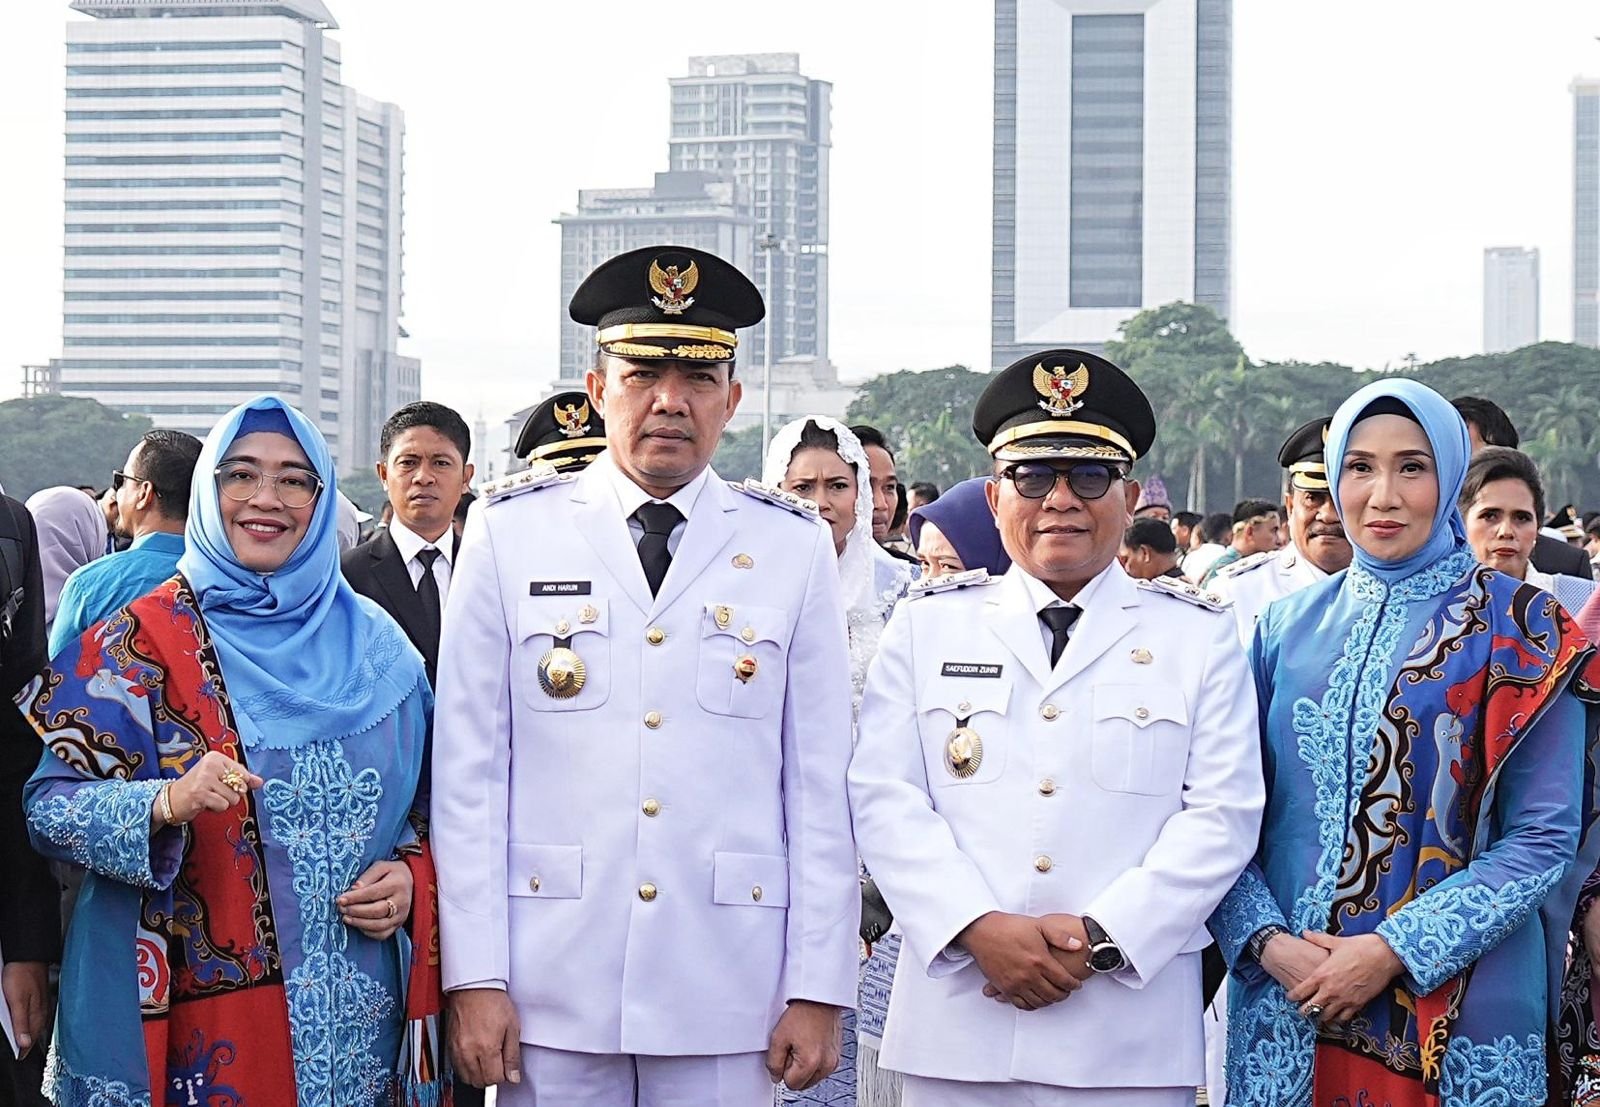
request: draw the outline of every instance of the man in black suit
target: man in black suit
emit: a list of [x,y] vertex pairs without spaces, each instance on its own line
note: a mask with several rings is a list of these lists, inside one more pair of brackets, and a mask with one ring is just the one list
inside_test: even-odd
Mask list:
[[0,987],[18,1037],[22,1059],[13,1059],[9,1047],[0,1039],[0,1107],[45,1107],[41,1091],[49,999],[48,966],[60,956],[60,890],[45,861],[31,849],[22,808],[22,788],[41,758],[42,740],[11,700],[47,663],[43,585],[35,524],[23,504],[0,495],[0,889],[0,954],[5,962]]
[[423,657],[430,683],[436,678],[442,607],[447,600],[452,566],[458,543],[452,524],[456,506],[472,480],[474,469],[470,462],[470,431],[459,413],[443,405],[424,401],[400,407],[384,425],[380,441],[381,460],[375,466],[393,512],[392,521],[370,540],[347,551],[342,558],[343,573],[353,589],[377,602],[399,623]]
[[[1481,397],[1462,396],[1450,401],[1466,423],[1473,454],[1487,446],[1519,447],[1520,436],[1505,411],[1492,401]],[[1595,577],[1588,554],[1583,549],[1540,533],[1536,540],[1531,559],[1534,568],[1545,573],[1557,573],[1589,579]]]

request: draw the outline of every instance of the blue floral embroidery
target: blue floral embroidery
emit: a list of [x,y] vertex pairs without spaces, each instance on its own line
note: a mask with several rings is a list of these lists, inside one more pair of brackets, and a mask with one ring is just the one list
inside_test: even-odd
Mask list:
[[142,888],[157,889],[164,883],[151,869],[151,810],[156,796],[165,782],[159,779],[131,781],[115,780],[84,783],[69,792],[53,794],[33,804],[27,814],[32,833],[69,853],[73,860],[99,874]]
[[377,770],[369,767],[356,774],[338,742],[319,742],[294,750],[291,781],[269,780],[262,794],[271,816],[271,833],[290,855],[303,930],[303,960],[286,983],[300,1107],[369,1107],[378,1103],[385,1089],[385,1064],[371,1052],[394,1002],[384,989],[344,956],[350,932],[336,913],[335,898],[357,878],[364,847],[374,833],[382,788]]
[[1416,984],[1418,994],[1426,995],[1442,985],[1497,945],[1537,909],[1568,867],[1560,864],[1540,873],[1509,881],[1496,888],[1477,882],[1435,887],[1423,893],[1378,925],[1377,930],[1403,962]]
[[1314,1037],[1313,1025],[1297,1011],[1277,982],[1268,982],[1266,990],[1247,1003],[1235,1004],[1230,1012],[1226,1061],[1229,1102],[1242,1107],[1294,1107],[1311,1102]]
[[53,1042],[47,1057],[42,1089],[50,1100],[59,1107],[151,1107],[151,1095],[147,1092],[134,1092],[126,1083],[91,1075],[81,1075],[71,1072],[61,1059],[57,1046]]
[[1247,942],[1261,928],[1268,925],[1287,925],[1283,914],[1257,867],[1252,863],[1239,877],[1209,921],[1209,927],[1228,965],[1235,966]]
[[1488,1044],[1478,1045],[1461,1036],[1452,1037],[1446,1048],[1440,1083],[1440,1100],[1452,1107],[1517,1107],[1544,1102],[1548,1090],[1545,1048],[1541,1034],[1530,1034],[1521,1043],[1509,1034]]

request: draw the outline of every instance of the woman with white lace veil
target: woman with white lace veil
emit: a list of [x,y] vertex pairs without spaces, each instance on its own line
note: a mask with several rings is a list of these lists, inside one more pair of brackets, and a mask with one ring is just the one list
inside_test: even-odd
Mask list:
[[[872,497],[867,456],[859,440],[844,424],[822,415],[795,420],[779,430],[770,445],[763,469],[763,481],[817,502],[822,519],[832,528],[848,625],[854,706],[859,708],[866,673],[886,621],[912,581],[908,565],[882,552],[872,538]],[[873,945],[864,965],[858,1013],[846,1013],[840,1064],[832,1076],[805,1092],[780,1091],[780,1103],[870,1107],[893,1107],[900,1102],[899,1076],[877,1068],[876,1061],[900,939],[891,933]]]

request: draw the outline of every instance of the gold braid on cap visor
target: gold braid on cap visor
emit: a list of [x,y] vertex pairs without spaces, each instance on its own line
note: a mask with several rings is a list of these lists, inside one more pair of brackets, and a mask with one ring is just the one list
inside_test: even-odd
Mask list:
[[[673,358],[689,360],[723,361],[733,359],[737,338],[733,332],[719,328],[681,324],[653,323],[627,323],[601,328],[597,336],[598,345],[606,352],[617,356],[641,358]],[[637,339],[678,339],[687,341],[671,347],[635,341]]]
[[1109,443],[1120,451],[1122,460],[1131,461],[1139,457],[1130,442],[1123,436],[1103,425],[1070,420],[1049,420],[1017,425],[999,432],[989,444],[988,449],[992,456],[999,457],[1002,450],[1012,446],[1011,453],[1037,452],[1041,454],[1048,452],[1065,457],[1064,450],[1081,449],[1087,457],[1099,447],[1034,447],[1031,452],[1027,446],[1013,445],[1023,439],[1051,436],[1076,436],[1097,439]]
[[1311,491],[1330,491],[1330,483],[1328,479],[1324,462],[1320,461],[1306,461],[1292,464],[1289,469],[1291,487]]

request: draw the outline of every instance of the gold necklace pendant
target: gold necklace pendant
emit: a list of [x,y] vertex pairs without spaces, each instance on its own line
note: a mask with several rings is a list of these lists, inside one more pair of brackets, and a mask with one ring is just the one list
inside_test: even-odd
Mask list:
[[538,664],[538,679],[542,690],[553,698],[567,699],[577,695],[586,683],[586,665],[574,651],[565,647],[555,647],[546,652]]
[[951,734],[947,740],[944,759],[947,770],[958,779],[968,779],[976,773],[983,760],[983,742],[981,736],[969,727],[959,726]]

